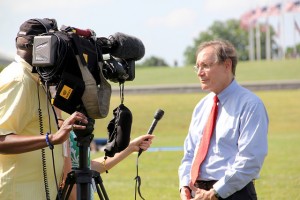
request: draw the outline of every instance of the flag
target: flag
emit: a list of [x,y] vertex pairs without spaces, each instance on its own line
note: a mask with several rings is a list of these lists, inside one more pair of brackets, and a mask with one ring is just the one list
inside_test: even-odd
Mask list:
[[263,6],[265,7],[258,7],[257,9],[253,10],[252,14],[251,19],[255,24],[259,18],[267,16],[267,8],[268,10],[267,6]]
[[266,17],[268,14],[268,7],[266,6],[262,6],[264,7],[261,7],[259,11],[260,15],[258,16],[262,17]]
[[295,30],[299,33],[300,36],[300,29],[299,25],[298,25],[296,20],[294,18],[294,26]]
[[296,0],[298,1],[288,1],[290,2],[286,3],[284,11],[285,10],[287,12],[300,12],[300,0]]
[[[251,20],[255,23],[257,22],[259,18],[265,17],[269,16],[267,14],[268,7],[266,6],[262,6],[264,7],[257,8],[255,11],[255,12],[251,18]],[[266,32],[266,26],[264,25],[260,25],[260,27],[259,28],[261,32]]]
[[261,14],[261,9],[259,8],[257,8],[254,13],[252,17],[253,22],[254,21],[257,21],[261,16],[262,12]]
[[253,16],[254,16],[256,11],[255,10],[251,10],[247,12],[242,15],[240,19],[240,25],[242,29],[248,30],[253,24]]
[[267,14],[268,16],[279,15],[281,11],[281,3],[277,3],[279,4],[276,4],[272,6],[270,6],[267,12]]

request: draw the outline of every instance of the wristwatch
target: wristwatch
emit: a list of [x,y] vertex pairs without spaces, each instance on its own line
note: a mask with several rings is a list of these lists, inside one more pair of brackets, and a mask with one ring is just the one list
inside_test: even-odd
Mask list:
[[214,194],[217,199],[220,199],[221,198],[218,193],[217,193],[215,189],[213,189]]
[[179,192],[181,193],[182,188],[187,188],[190,192],[191,194],[192,190],[187,186],[182,186],[184,187],[180,188]]

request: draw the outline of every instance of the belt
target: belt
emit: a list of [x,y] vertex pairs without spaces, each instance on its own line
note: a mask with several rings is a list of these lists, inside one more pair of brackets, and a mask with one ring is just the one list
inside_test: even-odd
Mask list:
[[[194,185],[196,187],[201,189],[210,190],[212,187],[217,181],[217,180],[204,181],[202,180],[197,180]],[[250,183],[252,182],[255,187],[255,179],[253,179]]]
[[216,180],[212,180],[208,181],[197,180],[194,185],[195,187],[206,190],[210,190],[217,181]]

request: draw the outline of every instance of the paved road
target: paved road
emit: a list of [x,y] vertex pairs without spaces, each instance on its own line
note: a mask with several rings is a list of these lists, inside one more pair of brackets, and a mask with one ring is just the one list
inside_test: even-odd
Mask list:
[[[151,86],[126,86],[126,82],[125,85],[125,94],[148,94],[155,93],[159,94],[161,93],[165,94],[166,93],[195,93],[202,92],[201,87],[200,89],[200,84],[195,84],[177,85],[173,85]],[[286,81],[271,81],[257,82],[241,83],[241,85],[253,91],[268,90],[299,90],[300,88],[300,80],[290,80]],[[119,94],[119,88],[117,87],[113,87],[113,94]]]

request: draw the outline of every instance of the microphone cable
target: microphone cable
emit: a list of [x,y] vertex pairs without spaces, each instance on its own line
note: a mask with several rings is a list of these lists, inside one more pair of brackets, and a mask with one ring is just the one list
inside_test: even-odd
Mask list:
[[[144,200],[145,200],[141,194],[140,188],[141,184],[141,177],[139,176],[138,165],[138,160],[140,156],[143,151],[144,150],[140,148],[140,149],[137,156],[136,163],[136,174],[135,181],[136,179],[135,190],[135,200],[136,200],[137,193],[138,191],[139,196]],[[164,111],[160,109],[158,109],[155,114],[154,117],[154,119],[149,129],[147,134],[152,135],[153,132],[159,120],[163,117],[164,113]]]
[[141,188],[141,177],[139,175],[138,163],[139,157],[141,154],[138,154],[136,160],[136,174],[135,181],[136,179],[135,186],[135,200],[137,199],[137,193],[138,193],[141,199],[145,200],[141,193],[140,186]]

